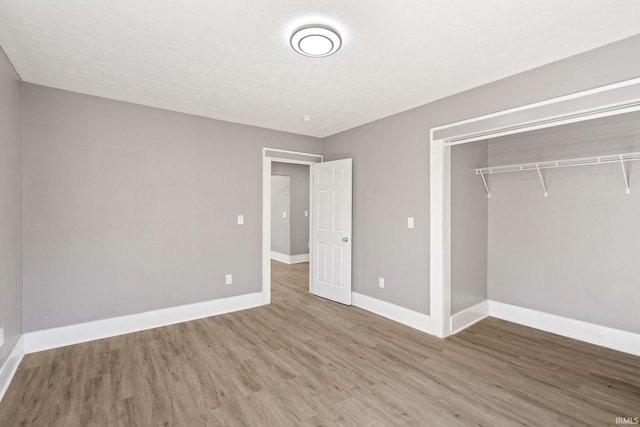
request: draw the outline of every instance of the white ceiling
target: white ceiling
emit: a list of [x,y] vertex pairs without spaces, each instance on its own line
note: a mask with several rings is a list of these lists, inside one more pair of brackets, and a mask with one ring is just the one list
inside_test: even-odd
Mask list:
[[[225,120],[320,137],[324,137],[480,85],[640,33],[640,1],[636,0],[365,0],[123,0],[101,1],[73,0],[0,0],[0,43],[24,81],[57,88]],[[299,25],[316,22],[332,25],[343,35],[343,48],[330,58],[310,58],[297,55],[289,46],[290,33]],[[310,122],[301,121],[303,115],[313,116]]]

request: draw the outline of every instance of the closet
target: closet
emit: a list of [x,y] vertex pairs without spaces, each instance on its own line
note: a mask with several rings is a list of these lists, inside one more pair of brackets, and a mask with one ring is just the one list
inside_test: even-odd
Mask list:
[[[640,334],[640,318],[637,314],[640,294],[640,161],[640,111],[508,136],[452,147],[452,315],[483,299]],[[468,268],[463,265],[472,259],[474,263]],[[482,252],[486,243],[486,255]],[[469,276],[476,273],[480,278]]]
[[640,78],[622,82],[432,128],[430,134],[430,331],[442,337],[459,332],[488,315],[640,355],[640,318],[637,314],[640,297],[640,96]]

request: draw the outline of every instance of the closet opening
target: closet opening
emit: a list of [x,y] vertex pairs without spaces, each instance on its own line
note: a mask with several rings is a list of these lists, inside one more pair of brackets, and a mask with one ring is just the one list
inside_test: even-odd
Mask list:
[[640,323],[634,314],[634,301],[640,300],[640,267],[634,260],[640,251],[640,168],[640,79],[625,82],[433,129],[431,135],[431,299],[432,334],[443,337],[459,331],[489,315],[628,352],[640,353]]

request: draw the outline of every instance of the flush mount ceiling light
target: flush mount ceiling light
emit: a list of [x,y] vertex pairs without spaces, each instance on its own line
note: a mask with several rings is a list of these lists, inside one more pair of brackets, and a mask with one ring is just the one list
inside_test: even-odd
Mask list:
[[328,26],[316,24],[314,25],[306,25],[295,30],[290,40],[291,45],[293,49],[302,55],[310,57],[324,57],[329,56],[335,53],[340,49],[342,42],[339,33],[334,29]]

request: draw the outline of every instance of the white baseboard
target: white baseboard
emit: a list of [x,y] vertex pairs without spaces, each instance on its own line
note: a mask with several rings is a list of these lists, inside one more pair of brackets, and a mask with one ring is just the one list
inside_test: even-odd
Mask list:
[[489,300],[484,300],[477,304],[451,316],[451,333],[455,334],[485,318],[489,315]]
[[271,259],[281,262],[285,263],[290,264],[289,259],[289,255],[283,254],[275,251],[271,251]]
[[309,262],[309,254],[291,255],[287,255],[275,251],[271,251],[271,259],[288,264],[292,264],[305,262]]
[[358,293],[352,291],[352,305],[390,319],[426,333],[430,333],[430,319],[429,315],[421,313],[380,300]]
[[306,254],[292,255],[290,258],[291,264],[306,262],[309,262],[310,258],[308,253]]
[[23,336],[21,336],[14,346],[8,358],[0,369],[0,400],[1,402],[13,378],[24,355],[24,345]]
[[33,332],[29,332],[24,335],[24,353],[31,353],[65,346],[164,326],[236,311],[257,307],[263,305],[262,292],[254,293],[191,304],[101,320]]
[[640,334],[607,327],[600,325],[538,311],[495,301],[489,301],[489,315],[497,318],[553,333],[620,351],[640,356]]

